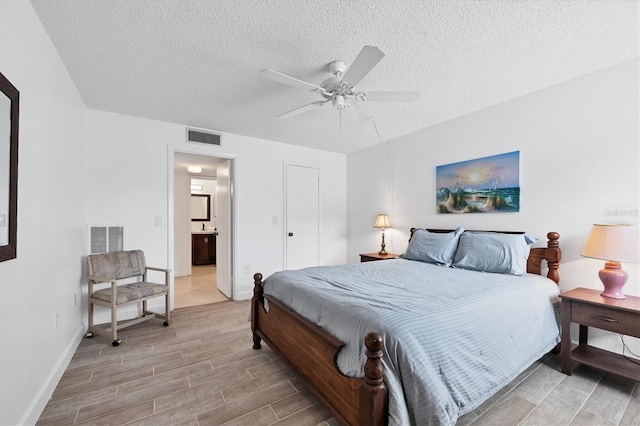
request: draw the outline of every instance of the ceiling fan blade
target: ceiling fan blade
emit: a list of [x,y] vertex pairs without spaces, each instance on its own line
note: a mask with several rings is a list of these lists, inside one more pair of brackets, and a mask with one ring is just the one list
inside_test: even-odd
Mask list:
[[260,71],[260,75],[271,80],[298,88],[306,90],[324,92],[324,90],[322,87],[309,83],[305,82],[270,69],[264,69]]
[[415,92],[405,91],[367,91],[365,97],[365,101],[382,102],[412,102],[416,101],[419,97],[419,93]]
[[328,100],[326,101],[318,101],[298,108],[282,114],[278,115],[277,118],[282,119],[286,119],[306,112],[321,106],[330,101]]
[[352,86],[357,85],[375,66],[385,55],[381,50],[373,46],[364,46],[363,48],[349,68],[342,77],[342,80]]

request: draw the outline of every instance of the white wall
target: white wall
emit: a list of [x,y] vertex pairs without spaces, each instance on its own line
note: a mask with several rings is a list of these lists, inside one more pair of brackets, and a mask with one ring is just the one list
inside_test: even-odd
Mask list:
[[[87,115],[87,127],[93,136],[86,141],[87,157],[101,159],[91,166],[87,184],[93,189],[87,196],[87,220],[92,223],[117,223],[125,226],[125,249],[144,248],[148,264],[173,268],[174,256],[167,242],[169,231],[165,223],[174,218],[167,199],[168,181],[173,185],[173,171],[169,172],[168,149],[195,154],[235,158],[235,267],[233,273],[235,281],[234,299],[246,299],[252,297],[253,273],[262,272],[265,276],[283,268],[284,250],[283,205],[283,166],[284,162],[318,167],[321,171],[321,223],[320,260],[323,265],[344,263],[346,258],[346,155],[333,153],[231,134],[222,134],[222,147],[204,146],[200,144],[189,144],[184,141],[184,126],[89,109]],[[154,216],[163,216],[162,226],[154,227]],[[274,216],[279,218],[277,226],[272,221]],[[111,201],[105,206],[104,199]]]
[[[2,0],[0,4],[0,70],[20,92],[17,259],[0,263],[0,425],[34,424],[83,336],[80,303],[86,245],[84,198],[86,190],[84,172],[85,159],[83,130],[86,110],[82,100],[29,2]],[[74,307],[74,294],[78,303]]]
[[[596,272],[603,266],[603,261],[581,258],[579,254],[593,223],[613,222],[639,224],[640,161],[639,142],[639,73],[636,59],[540,91],[406,136],[348,156],[348,260],[357,262],[357,253],[376,251],[380,243],[380,231],[372,228],[377,212],[388,212],[394,228],[387,231],[387,252],[404,253],[411,227],[454,228],[459,225],[469,229],[524,230],[546,242],[547,231],[559,231],[563,258],[560,269],[562,292],[577,287],[602,288]],[[516,213],[437,215],[435,205],[435,166],[520,150],[521,211]],[[638,265],[624,264],[630,278],[624,290],[627,294],[640,295]],[[596,331],[590,334],[602,336],[592,340],[597,345],[620,352],[621,347],[618,336]],[[631,339],[633,352],[640,353],[638,339]]]

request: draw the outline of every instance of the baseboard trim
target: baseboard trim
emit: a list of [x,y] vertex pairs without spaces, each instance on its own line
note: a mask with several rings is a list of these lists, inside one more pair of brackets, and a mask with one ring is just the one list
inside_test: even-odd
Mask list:
[[57,385],[69,364],[84,336],[85,326],[81,323],[70,342],[63,353],[56,366],[46,380],[29,405],[25,413],[20,420],[19,425],[35,425],[37,422]]

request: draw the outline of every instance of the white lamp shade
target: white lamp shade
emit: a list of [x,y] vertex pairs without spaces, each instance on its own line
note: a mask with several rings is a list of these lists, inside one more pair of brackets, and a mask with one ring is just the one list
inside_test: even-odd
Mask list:
[[631,263],[640,263],[640,241],[633,226],[625,224],[594,224],[581,254],[582,256],[604,260]]
[[386,229],[391,227],[387,214],[379,214],[373,227]]

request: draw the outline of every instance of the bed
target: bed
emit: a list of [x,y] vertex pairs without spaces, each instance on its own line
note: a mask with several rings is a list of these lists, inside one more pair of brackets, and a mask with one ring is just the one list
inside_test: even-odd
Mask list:
[[[254,348],[259,350],[262,340],[298,373],[309,389],[342,424],[352,425],[413,424],[454,424],[459,416],[474,409],[559,342],[558,270],[561,257],[558,233],[547,233],[547,246],[530,248],[530,241],[523,246],[524,234],[514,232],[466,231],[458,230],[414,229],[405,258],[339,266],[306,268],[299,271],[280,271],[264,281],[261,274],[255,274],[251,316]],[[504,273],[480,272],[468,264],[481,251],[481,258],[491,257],[491,239],[518,241],[520,264],[523,269]],[[503,264],[511,255],[500,248],[494,255]],[[540,276],[546,268],[547,278]],[[423,260],[426,248],[428,261]],[[417,253],[420,261],[411,257]]]

